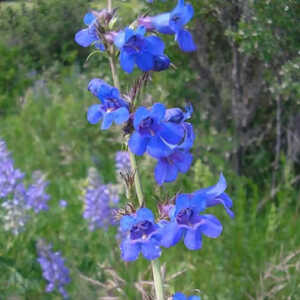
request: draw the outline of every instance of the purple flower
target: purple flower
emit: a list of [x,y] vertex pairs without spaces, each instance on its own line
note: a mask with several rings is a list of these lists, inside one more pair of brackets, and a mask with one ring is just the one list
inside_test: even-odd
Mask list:
[[125,151],[120,151],[116,153],[115,157],[115,161],[117,172],[117,173],[121,173],[125,171],[125,172],[131,170],[131,166],[129,152]]
[[101,104],[95,104],[89,107],[88,111],[87,116],[88,121],[92,124],[96,124],[103,118],[101,129],[105,130],[109,128],[114,121],[117,124],[121,124],[125,122],[129,119],[129,107],[128,103],[121,98],[118,89],[109,85],[102,80],[97,78],[95,78],[90,81],[88,85],[88,89],[91,93],[99,98]]
[[119,200],[118,196],[112,189],[109,185],[99,185],[101,186],[88,188],[85,193],[85,211],[84,209],[83,217],[88,220],[89,224],[89,230],[93,231],[98,228],[104,227],[105,229],[109,225],[114,223],[112,213],[113,208]]
[[139,18],[139,25],[144,25],[147,29],[152,30],[154,29],[161,33],[175,35],[175,39],[178,43],[180,49],[186,52],[196,51],[196,46],[193,40],[192,36],[190,32],[184,29],[184,26],[190,21],[194,14],[194,10],[191,4],[185,4],[183,0],[178,0],[177,6],[170,12],[164,13],[153,17]]
[[37,259],[40,264],[43,272],[43,277],[49,282],[46,288],[46,292],[52,292],[55,288],[59,291],[64,298],[68,298],[68,295],[64,288],[66,284],[70,283],[69,270],[64,264],[64,259],[59,252],[52,252],[52,245],[47,245],[43,242],[41,242],[37,245],[39,257]]
[[151,260],[158,258],[161,254],[158,231],[159,227],[158,225],[154,223],[154,218],[153,213],[148,208],[142,208],[137,211],[135,215],[129,215],[123,216],[120,222],[120,228],[123,233],[126,233],[126,235],[120,246],[121,252],[121,256],[124,261],[132,261],[136,260],[141,252],[146,259]]
[[94,44],[96,48],[102,51],[106,50],[102,42],[97,33],[97,18],[101,17],[101,14],[105,14],[107,12],[104,10],[99,12],[95,11],[90,12],[85,15],[83,20],[84,22],[88,27],[77,32],[75,36],[75,40],[80,46],[87,47],[91,45],[92,44]]
[[128,27],[124,30],[119,32],[114,41],[115,46],[120,49],[120,64],[122,68],[125,72],[131,73],[133,71],[135,64],[144,72],[152,70],[155,68],[159,69],[157,61],[155,64],[155,57],[163,55],[164,49],[164,43],[159,37],[155,36],[149,36],[145,37],[146,29],[144,26],[140,26],[135,30],[131,29]]
[[63,208],[64,208],[68,205],[67,201],[66,201],[62,199],[62,200],[59,201],[59,206]]
[[200,300],[202,299],[198,296],[193,295],[188,297],[183,294],[179,292],[176,292],[173,296],[172,300]]
[[170,155],[166,157],[162,157],[157,160],[157,162],[154,173],[156,181],[160,186],[165,182],[171,182],[176,180],[178,172],[185,173],[188,171],[191,165],[193,157],[189,152],[177,149],[175,149]]
[[[200,215],[199,213],[203,211],[207,206],[211,206],[223,195],[226,188],[226,182],[224,177],[221,173],[218,183],[211,187],[199,190],[191,194],[180,194],[176,199],[175,207],[170,214],[171,222],[161,221],[161,245],[168,248],[177,244],[184,236],[184,243],[187,248],[191,250],[199,250],[202,246],[202,234],[212,238],[217,238],[221,233],[223,228],[218,219],[212,215],[206,214]],[[229,204],[229,196],[226,203]],[[232,206],[231,199],[230,202]]]
[[140,107],[135,111],[133,125],[135,130],[131,136],[128,144],[131,151],[137,155],[143,155],[147,149],[148,154],[156,158],[165,157],[171,154],[174,147],[184,140],[184,128],[181,124],[177,124],[172,122],[166,122],[164,119],[166,110],[164,105],[160,103],[155,103],[150,110],[144,107]]
[[33,179],[34,183],[28,187],[27,194],[27,203],[29,207],[33,209],[36,213],[38,213],[43,210],[48,210],[48,206],[47,202],[49,201],[51,197],[47,194],[45,190],[48,184],[48,183],[45,179],[43,174],[39,171],[35,171],[33,175]]

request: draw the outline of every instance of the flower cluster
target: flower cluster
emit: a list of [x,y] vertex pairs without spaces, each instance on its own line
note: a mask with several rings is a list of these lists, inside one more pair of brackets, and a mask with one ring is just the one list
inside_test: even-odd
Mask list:
[[66,284],[70,283],[69,269],[64,265],[65,260],[64,259],[59,252],[52,252],[52,246],[46,244],[41,240],[37,245],[37,249],[39,257],[37,259],[42,269],[43,273],[43,277],[49,282],[46,288],[46,292],[51,292],[56,289],[57,289],[65,299],[68,295],[64,287]]
[[115,162],[117,173],[122,173],[127,172],[131,170],[131,167],[129,153],[126,151],[118,151],[115,156]]
[[49,201],[50,197],[45,191],[47,184],[44,180],[43,175],[39,172],[34,173],[33,179],[35,182],[26,189],[24,182],[24,174],[19,169],[15,169],[13,160],[10,154],[7,150],[5,142],[0,139],[0,197],[3,201],[1,205],[4,209],[2,217],[4,224],[4,229],[11,232],[16,235],[20,233],[24,228],[25,225],[29,218],[30,214],[29,209],[33,209],[37,213],[43,210],[48,210],[47,202]]
[[93,231],[98,228],[107,228],[107,226],[114,223],[112,214],[113,210],[119,201],[119,197],[117,192],[111,184],[106,185],[101,183],[100,181],[94,178],[96,176],[90,176],[93,178],[88,178],[88,184],[84,192],[84,200],[85,206],[83,214],[83,217],[88,220],[90,230]]

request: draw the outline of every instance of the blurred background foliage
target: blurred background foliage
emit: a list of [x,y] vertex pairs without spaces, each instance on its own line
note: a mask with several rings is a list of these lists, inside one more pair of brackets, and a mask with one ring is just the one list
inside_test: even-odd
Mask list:
[[[155,101],[164,101],[170,106],[183,106],[187,102],[192,102],[195,112],[192,120],[196,133],[193,168],[185,176],[181,175],[176,182],[161,188],[155,186],[153,176],[153,161],[147,158],[140,161],[142,179],[148,203],[154,204],[181,191],[188,192],[216,183],[219,171],[223,171],[229,184],[229,192],[234,202],[235,220],[230,220],[219,208],[214,211],[226,228],[218,240],[205,239],[202,251],[190,252],[180,245],[163,252],[161,261],[166,264],[166,275],[170,292],[181,290],[191,295],[193,289],[198,288],[203,299],[300,299],[299,212],[300,188],[300,49],[299,4],[297,0],[190,0],[195,9],[195,15],[190,27],[198,47],[196,53],[186,54],[180,52],[172,37],[166,37],[167,53],[177,69],[155,74],[145,92],[145,103],[150,105]],[[145,288],[142,282],[151,278],[151,272],[144,258],[128,265],[120,261],[115,228],[90,232],[82,217],[83,205],[79,186],[86,179],[88,167],[96,167],[106,182],[115,182],[114,153],[123,146],[118,127],[105,133],[86,122],[85,110],[96,100],[87,91],[87,82],[94,77],[101,77],[111,83],[110,73],[105,56],[93,56],[87,61],[89,50],[79,47],[74,41],[74,34],[84,26],[82,19],[87,10],[106,7],[105,1],[69,0],[34,0],[30,1],[0,1],[0,135],[7,143],[17,166],[30,177],[34,170],[42,170],[50,181],[49,192],[52,197],[49,211],[40,215],[28,224],[25,232],[16,237],[0,230],[0,299],[60,299],[59,294],[44,294],[45,285],[36,257],[36,240],[44,238],[62,252],[71,271],[72,281],[68,289],[72,299],[100,299],[105,296],[117,296],[121,299],[142,299],[138,290]],[[172,8],[175,1],[156,2],[148,5],[143,0],[121,1],[114,0],[114,6],[118,8],[119,23],[124,26],[143,13],[155,14]],[[131,76],[120,71],[123,93],[127,92],[138,72]],[[57,205],[60,199],[66,199],[70,205],[64,210]],[[184,272],[172,280],[175,272]]]

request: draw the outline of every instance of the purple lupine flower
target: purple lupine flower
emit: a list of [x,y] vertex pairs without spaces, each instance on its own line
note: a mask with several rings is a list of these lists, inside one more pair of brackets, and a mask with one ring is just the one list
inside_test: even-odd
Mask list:
[[139,18],[139,24],[145,26],[147,29],[152,30],[154,29],[161,33],[175,35],[175,39],[178,43],[181,50],[187,52],[196,51],[196,46],[193,40],[192,36],[190,32],[184,29],[184,26],[190,21],[194,14],[194,10],[191,4],[185,4],[183,0],[178,0],[177,6],[170,12],[160,14],[156,16],[152,17]]
[[[114,41],[115,46],[120,49],[120,64],[122,68],[125,72],[131,73],[133,71],[135,64],[144,72],[152,70],[155,68],[159,71],[159,65],[157,61],[155,64],[155,57],[164,55],[164,44],[162,40],[158,37],[153,35],[145,37],[146,29],[144,26],[140,26],[135,30],[128,27],[118,33]],[[165,66],[168,64],[162,64]]]
[[47,204],[51,197],[45,191],[48,184],[48,183],[49,182],[45,181],[45,176],[39,171],[35,171],[32,176],[33,182],[28,188],[27,193],[27,203],[29,207],[33,209],[36,213],[38,213],[43,210],[48,210],[48,204]]
[[131,170],[131,166],[129,152],[127,151],[118,151],[115,156],[115,163],[117,171],[117,173],[127,172]]
[[101,185],[97,187],[88,187],[85,193],[85,209],[83,215],[84,218],[88,220],[89,224],[89,230],[93,231],[98,228],[103,228],[101,227],[107,228],[108,225],[114,224],[112,212],[115,205],[119,202],[119,198],[116,192],[112,189],[110,185]]
[[181,124],[177,124],[173,122],[168,122],[164,120],[166,110],[164,105],[160,103],[155,103],[150,110],[144,107],[139,107],[134,114],[134,118],[133,125],[135,130],[131,136],[128,143],[130,150],[137,155],[143,155],[147,149],[148,154],[156,158],[165,157],[172,153],[172,149],[184,139],[184,128]]
[[177,244],[184,236],[184,243],[187,248],[191,250],[199,250],[202,246],[202,234],[212,238],[218,237],[221,233],[223,228],[222,225],[218,219],[212,215],[206,214],[198,214],[201,212],[207,207],[210,202],[220,198],[221,195],[223,195],[226,188],[226,182],[224,177],[221,173],[218,183],[211,187],[199,190],[191,194],[181,194],[177,196],[175,207],[170,214],[171,222],[163,221],[161,223],[161,245],[168,248]]
[[138,257],[141,252],[145,258],[149,260],[152,260],[157,258],[161,255],[161,251],[159,241],[160,237],[158,233],[159,227],[154,221],[153,213],[149,209],[145,208],[141,208],[133,215],[124,215],[120,221],[120,228],[123,233],[127,233],[120,245],[121,252],[121,256],[124,261],[135,261]]
[[117,88],[111,86],[102,80],[97,78],[93,78],[88,85],[88,90],[94,95],[98,97],[102,104],[95,104],[89,107],[87,114],[87,118],[90,123],[94,124],[98,123],[103,118],[101,129],[105,130],[109,128],[114,121],[117,124],[121,124],[125,122],[129,119],[129,106],[127,102],[120,97],[120,94]]
[[97,12],[98,11],[92,11],[88,13],[85,15],[83,20],[84,22],[88,27],[77,32],[75,36],[75,39],[76,43],[83,47],[87,47],[91,45],[92,43],[98,49],[102,51],[106,50],[103,44],[97,33],[97,19],[102,17],[101,16],[107,13],[106,9],[101,11]]
[[24,230],[26,222],[28,221],[29,217],[27,210],[28,210],[27,203],[27,196],[25,187],[22,183],[18,183],[14,188],[14,189],[1,205],[2,208],[4,209],[2,218],[4,223],[4,230],[12,232],[14,235],[18,235],[22,231]]
[[66,284],[70,283],[69,269],[65,265],[65,259],[62,257],[60,252],[52,252],[52,245],[47,245],[43,242],[39,242],[37,246],[38,253],[39,257],[37,259],[41,266],[43,273],[43,277],[49,282],[46,288],[46,292],[52,292],[55,288],[64,298],[68,298],[68,295],[64,287]]
[[176,292],[173,296],[172,300],[200,300],[202,299],[198,296],[193,295],[188,297],[183,294],[179,292]]

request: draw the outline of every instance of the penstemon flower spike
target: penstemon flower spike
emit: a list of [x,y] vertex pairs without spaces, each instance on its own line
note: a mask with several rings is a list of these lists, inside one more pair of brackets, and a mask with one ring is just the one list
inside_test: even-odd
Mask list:
[[[158,300],[164,300],[164,286],[158,259],[161,255],[162,247],[167,248],[174,246],[182,239],[189,250],[199,250],[202,246],[202,234],[215,239],[221,234],[223,227],[219,220],[212,215],[201,213],[210,206],[223,205],[228,215],[233,219],[232,201],[225,191],[227,185],[222,173],[216,185],[198,190],[189,194],[178,194],[163,204],[158,205],[159,217],[158,222],[154,222],[154,215],[146,206],[136,161],[135,155],[141,156],[147,154],[157,161],[154,171],[154,178],[159,186],[176,180],[179,173],[187,173],[193,160],[190,150],[194,143],[195,136],[192,124],[186,121],[192,116],[193,110],[191,105],[186,106],[185,111],[179,108],[166,108],[163,103],[154,103],[151,107],[137,106],[142,89],[147,83],[153,72],[163,71],[173,65],[164,53],[165,45],[157,33],[174,35],[180,49],[185,52],[196,51],[196,46],[190,32],[186,30],[185,25],[192,19],[194,12],[192,5],[182,0],[178,0],[177,4],[173,10],[153,17],[148,16],[142,17],[125,29],[118,31],[112,31],[115,20],[114,16],[116,11],[112,9],[112,0],[108,0],[107,8],[99,12],[93,11],[85,15],[84,23],[89,27],[78,32],[75,37],[76,42],[85,47],[92,44],[106,52],[108,57],[114,86],[109,85],[101,79],[95,78],[89,82],[88,89],[93,95],[99,99],[100,104],[94,104],[88,109],[87,118],[91,124],[95,124],[102,120],[101,130],[107,130],[114,122],[117,126],[123,124],[123,131],[127,139],[127,145],[129,152],[130,166],[128,166],[128,154],[118,153],[116,158],[117,169],[126,168],[126,172],[120,172],[122,178],[125,182],[127,189],[126,193],[128,201],[132,200],[130,190],[134,184],[139,208],[129,202],[124,210],[118,209],[114,211],[114,218],[120,222],[121,258],[125,261],[134,261],[141,255],[151,261],[156,298]],[[117,60],[118,56],[121,69],[130,74],[136,65],[143,73],[135,82],[127,95],[121,95],[119,78],[117,71]],[[178,291],[172,296],[172,300],[200,300],[198,296],[186,296]],[[114,21],[110,24],[113,17]]]

